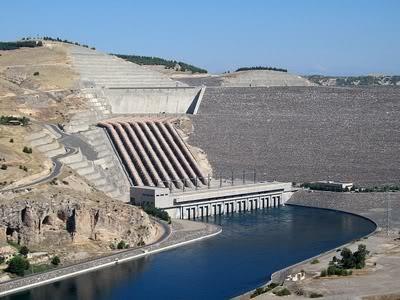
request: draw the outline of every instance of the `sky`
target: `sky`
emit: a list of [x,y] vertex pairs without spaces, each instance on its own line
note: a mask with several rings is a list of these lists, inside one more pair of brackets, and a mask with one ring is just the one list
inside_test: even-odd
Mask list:
[[294,73],[332,75],[400,74],[400,0],[205,0],[144,0],[140,1],[82,0],[57,1],[52,0],[3,0],[0,11],[0,41],[9,41],[28,36],[52,36],[79,42],[109,53],[134,54],[160,57],[184,61],[217,73],[245,66],[269,66],[285,68]]

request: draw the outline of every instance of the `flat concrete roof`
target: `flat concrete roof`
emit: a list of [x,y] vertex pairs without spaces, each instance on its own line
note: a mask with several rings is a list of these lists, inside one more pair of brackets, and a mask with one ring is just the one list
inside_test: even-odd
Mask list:
[[198,201],[209,199],[225,197],[232,197],[241,195],[246,194],[251,194],[253,193],[258,194],[264,192],[276,192],[285,190],[287,191],[291,190],[291,183],[275,182],[261,182],[257,183],[238,185],[218,187],[211,187],[210,189],[204,188],[196,190],[192,190],[185,192],[174,192],[170,194],[170,197],[174,199],[174,202],[178,204],[183,202]]

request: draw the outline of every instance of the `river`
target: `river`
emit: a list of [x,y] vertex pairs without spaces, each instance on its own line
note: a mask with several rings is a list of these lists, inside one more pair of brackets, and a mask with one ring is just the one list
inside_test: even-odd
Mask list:
[[83,299],[87,300],[118,299],[225,299],[233,297],[255,288],[269,280],[271,274],[280,269],[350,241],[361,238],[375,229],[375,225],[366,219],[346,213],[310,208],[287,206],[210,218],[206,221],[222,225],[223,232],[215,237],[147,257],[37,288],[6,297],[4,299],[20,300],[24,299],[35,300],[49,299],[70,300]]

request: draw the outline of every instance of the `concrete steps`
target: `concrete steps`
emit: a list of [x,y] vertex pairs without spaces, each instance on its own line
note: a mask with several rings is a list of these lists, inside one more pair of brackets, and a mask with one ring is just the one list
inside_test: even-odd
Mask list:
[[100,120],[108,118],[111,114],[111,106],[105,98],[100,90],[92,88],[93,89],[82,89],[82,97],[86,98],[89,106],[89,110],[77,112],[71,117],[70,123],[65,126],[65,130],[70,133],[74,133],[83,131],[87,131],[91,125],[96,124]]
[[133,63],[124,60],[114,56],[98,52],[94,50],[76,46],[70,46],[70,55],[72,59],[72,63],[74,67],[80,75],[82,81],[93,82],[96,86],[119,87],[129,86],[140,87],[146,86],[151,87],[167,87],[186,86],[186,84],[171,80],[169,77],[161,73]]
[[26,142],[32,147],[46,156],[50,158],[54,157],[58,155],[65,154],[66,152],[65,148],[58,142],[53,133],[46,128],[42,128],[40,131],[33,133],[26,138]]
[[130,201],[129,189],[130,183],[115,154],[108,138],[103,129],[96,127],[91,127],[90,129],[80,133],[84,139],[98,154],[98,159],[91,162],[94,172],[90,173],[84,173],[85,178],[91,182],[100,190],[106,193],[110,196],[124,201]]

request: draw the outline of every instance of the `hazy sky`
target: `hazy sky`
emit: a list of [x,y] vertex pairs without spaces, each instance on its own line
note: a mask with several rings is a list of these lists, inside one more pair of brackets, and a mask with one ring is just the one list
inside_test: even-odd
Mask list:
[[176,0],[166,1],[146,0],[140,1],[80,0],[59,1],[53,0],[7,0],[2,2],[0,10],[0,40],[13,40],[26,36],[46,35],[85,43],[107,52],[157,56],[185,61],[205,68],[212,72],[221,72],[243,66],[265,65],[286,68],[295,73],[306,74],[356,75],[373,73],[400,74],[400,0],[394,0],[241,0]]

